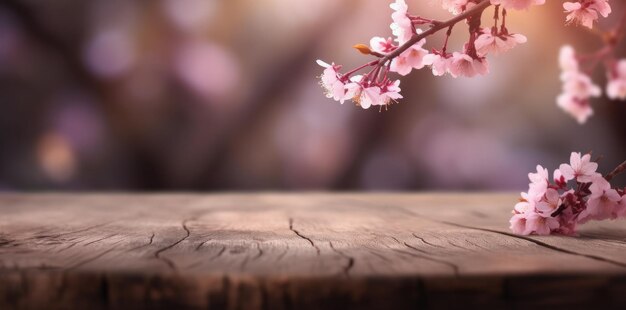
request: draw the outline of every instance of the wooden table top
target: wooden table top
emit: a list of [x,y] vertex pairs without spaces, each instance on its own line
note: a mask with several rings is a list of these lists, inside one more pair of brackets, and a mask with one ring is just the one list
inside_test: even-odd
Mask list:
[[181,308],[274,309],[354,308],[358,309],[472,306],[514,307],[544,305],[624,305],[626,301],[626,221],[591,223],[583,226],[578,237],[546,236],[517,236],[509,233],[508,224],[512,208],[519,196],[515,194],[455,194],[451,193],[391,194],[260,193],[253,194],[0,194],[0,309],[49,307],[130,308],[176,307]]

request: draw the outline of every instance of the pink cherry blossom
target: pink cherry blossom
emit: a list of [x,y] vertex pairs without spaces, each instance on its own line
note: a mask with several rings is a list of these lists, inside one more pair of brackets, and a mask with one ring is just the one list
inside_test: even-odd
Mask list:
[[405,51],[392,61],[390,68],[391,72],[396,72],[401,75],[404,76],[408,75],[413,69],[420,69],[424,67],[423,59],[429,52],[421,47],[424,44],[425,40],[421,40],[424,41],[414,45]]
[[535,173],[529,173],[528,175],[530,182],[531,180],[531,185],[534,184],[547,184],[549,177],[548,169],[545,168],[540,165],[536,165],[537,172]]
[[604,17],[607,17],[611,12],[611,8],[607,0],[581,0],[577,2],[567,2],[563,3],[563,7],[568,14],[566,17],[566,22],[579,24],[591,29],[593,28],[593,24],[598,18],[598,13]]
[[[368,108],[374,105],[385,106],[402,97],[397,83],[389,78],[390,71],[405,76],[414,70],[429,66],[435,76],[440,76],[448,73],[453,77],[473,77],[489,73],[489,64],[485,56],[490,54],[499,55],[528,40],[524,35],[509,32],[507,26],[508,10],[527,10],[532,6],[545,4],[545,0],[440,0],[442,7],[457,16],[449,19],[429,18],[410,14],[406,0],[395,0],[390,4],[392,22],[390,26],[393,35],[389,37],[373,37],[370,41],[370,48],[360,43],[353,46],[364,55],[378,57],[342,74],[339,65],[317,62],[326,69],[320,77],[326,96],[342,103],[351,98],[363,108]],[[591,53],[578,56],[572,47],[564,45],[558,57],[562,72],[563,92],[557,98],[558,106],[571,115],[580,123],[584,123],[593,113],[590,103],[591,98],[601,96],[602,89],[594,84],[590,76],[600,63],[608,67],[616,63],[616,48],[623,38],[621,26],[603,31],[604,47]],[[607,0],[570,0],[564,4],[568,21],[591,27],[599,16],[607,16],[612,12]],[[615,70],[610,70],[606,87],[608,96],[613,99],[626,99],[626,68],[626,63],[615,65]],[[462,52],[448,53],[448,44],[453,33],[460,28],[470,31]],[[433,49],[430,54],[423,48],[427,37],[447,30],[440,50]],[[485,20],[491,18],[494,26],[488,28],[483,27]],[[529,194],[540,194],[542,190],[530,190]],[[426,32],[421,31],[418,27],[428,27]],[[350,78],[357,73],[360,80]],[[557,186],[567,186],[557,180]],[[413,38],[420,38],[419,42],[415,44]]]
[[526,211],[530,212],[535,212],[535,208],[537,203],[541,200],[545,193],[546,189],[543,189],[539,187],[529,187],[529,189],[527,193],[523,192],[521,195],[523,201],[527,201],[529,204],[530,208],[531,209]]
[[[534,207],[529,201],[524,200],[519,202],[514,206],[514,210],[516,214],[527,214],[531,212],[534,212],[535,208]],[[526,193],[522,193],[522,196],[527,195]]]
[[559,221],[553,217],[545,217],[537,213],[531,213],[526,218],[526,228],[523,234],[528,235],[533,233],[539,235],[549,235],[553,230],[557,230],[560,226]]
[[[513,215],[510,221],[510,228],[514,233],[527,235],[531,234],[544,235],[554,233],[566,235],[576,235],[577,224],[583,224],[591,220],[597,220],[614,219],[620,217],[626,217],[626,189],[614,189],[605,177],[596,172],[598,164],[591,162],[590,155],[573,152],[570,157],[570,164],[563,164],[553,174],[554,183],[551,183],[546,169],[539,165],[537,167],[537,172],[529,174],[530,183],[528,192],[521,193],[521,200],[514,206]],[[609,175],[613,176],[619,172],[626,163],[625,161]],[[567,180],[578,180],[572,189],[567,187]],[[537,187],[542,187],[538,192]]]
[[380,95],[379,102],[374,104],[375,105],[385,106],[399,99],[403,98],[400,92],[401,90],[399,86],[400,84],[400,80],[396,80],[394,81],[389,81],[385,86]]
[[599,97],[601,94],[601,89],[591,81],[591,78],[585,74],[573,69],[573,64],[568,60],[570,52],[564,52],[561,57],[562,67],[568,70],[562,72],[561,78],[563,82],[563,93],[557,99],[557,105],[566,112],[573,116],[580,124],[585,123],[588,118],[593,114],[589,99],[592,97]]
[[374,105],[378,105],[379,101],[381,100],[380,95],[381,97],[381,91],[380,87],[376,86],[372,86],[370,87],[366,87],[361,90],[360,95],[357,100],[357,101],[363,109],[367,109]]
[[618,208],[622,198],[616,190],[612,189],[608,181],[605,180],[601,175],[597,175],[593,180],[593,182],[590,188],[591,194],[585,210],[580,213],[579,218],[579,223],[585,223],[590,220],[598,220],[613,219],[617,218]]
[[574,96],[567,94],[560,94],[557,99],[557,105],[563,110],[570,115],[576,119],[579,124],[584,124],[593,114],[593,110],[588,99],[580,99]]
[[527,42],[527,38],[520,34],[494,34],[491,30],[487,29],[475,40],[475,46],[479,55],[484,56],[488,54],[498,55],[511,49],[517,45]]
[[608,75],[608,80],[606,91],[608,98],[613,99],[626,100],[626,59],[622,59],[617,63]]
[[531,5],[543,5],[545,2],[545,0],[491,0],[491,4],[496,5],[502,5],[502,7],[506,9],[523,10],[529,9]]
[[[577,225],[578,225],[576,216],[571,208],[566,208],[559,214],[558,219],[561,226],[553,232],[563,235],[567,235],[571,236],[576,234]],[[571,190],[573,191],[568,191],[573,193],[575,191]]]
[[547,217],[551,216],[560,206],[562,202],[561,198],[557,190],[553,189],[547,189],[545,196],[536,206],[537,211],[539,211],[542,216]]
[[408,41],[412,37],[414,30],[412,23],[408,15],[408,6],[404,0],[397,0],[389,6],[395,11],[391,14],[393,22],[390,26],[392,30],[393,35],[395,35],[399,43],[402,44]]
[[451,61],[449,69],[450,74],[454,77],[473,77],[477,75],[486,75],[489,71],[488,64],[485,58],[474,59],[467,54],[463,53],[454,52]]
[[362,75],[356,75],[350,78],[350,82],[345,85],[345,93],[344,100],[348,100],[351,99],[357,103],[361,95],[363,88],[361,84],[363,77]]
[[526,231],[527,231],[526,226],[527,221],[526,219],[527,215],[525,214],[514,214],[510,220],[510,229],[516,234],[522,235],[527,234]]
[[442,0],[442,7],[446,10],[455,15],[457,15],[461,13],[467,9],[468,4],[469,0]]
[[579,63],[576,57],[576,54],[574,48],[568,45],[566,45],[561,47],[559,55],[559,62],[561,70],[565,73],[572,72],[578,72],[579,68]]
[[529,185],[529,190],[528,194],[533,197],[531,199],[538,201],[545,193],[548,188],[548,184],[549,180],[548,170],[544,168],[539,164],[536,168],[538,173],[529,173],[528,176],[531,182]]
[[432,54],[425,55],[423,59],[423,64],[430,66],[432,71],[433,75],[437,76],[441,76],[448,72],[451,62],[451,58],[447,58],[441,54],[435,53],[430,53]]
[[321,77],[321,81],[320,83],[325,90],[326,96],[327,98],[331,98],[337,101],[340,101],[343,105],[345,94],[345,84],[341,80],[337,71],[341,67],[334,64],[328,64],[320,60],[317,60],[317,64],[325,68]]
[[356,75],[351,78],[349,83],[346,84],[345,89],[346,90],[344,98],[346,100],[351,99],[364,109],[368,109],[373,106],[385,106],[402,98],[399,80],[386,80],[380,83],[376,83],[368,82],[362,75]]
[[596,178],[598,174],[596,172],[598,165],[597,163],[591,161],[591,154],[586,154],[581,157],[581,153],[573,152],[570,157],[570,164],[564,164],[560,165],[559,169],[563,176],[567,181],[575,179],[579,182],[583,183],[590,182]]
[[370,46],[372,50],[379,53],[384,54],[391,52],[397,48],[398,47],[394,45],[392,38],[387,38],[387,39],[380,37],[373,37],[370,41]]
[[560,187],[565,187],[567,182],[562,173],[559,169],[555,169],[554,173],[553,174],[553,179],[556,185]]
[[599,97],[602,92],[600,88],[592,82],[591,78],[583,73],[577,72],[573,72],[564,73],[562,77],[563,83],[563,87],[564,93],[566,93],[581,99],[593,97]]

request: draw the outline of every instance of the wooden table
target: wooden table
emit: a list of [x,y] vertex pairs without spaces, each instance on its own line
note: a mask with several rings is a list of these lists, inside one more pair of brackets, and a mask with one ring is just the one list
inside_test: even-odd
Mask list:
[[509,234],[508,222],[517,194],[324,194],[312,193],[268,194],[167,194],[149,195],[127,194],[6,194],[0,196],[0,309],[25,308],[155,308],[298,309],[336,308],[373,309],[433,308],[494,306],[505,308],[554,305],[607,306],[624,309],[626,302],[626,221],[591,223],[583,228],[579,237],[525,237]]

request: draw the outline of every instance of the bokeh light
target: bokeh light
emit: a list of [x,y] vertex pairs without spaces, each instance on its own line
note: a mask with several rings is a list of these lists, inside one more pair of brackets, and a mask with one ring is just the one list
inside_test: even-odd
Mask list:
[[[62,189],[79,190],[435,190],[524,190],[527,174],[538,162],[552,168],[572,151],[590,151],[603,156],[601,166],[608,168],[626,159],[625,128],[626,103],[595,100],[596,115],[583,127],[559,110],[554,101],[560,90],[556,58],[560,45],[568,43],[583,51],[593,50],[600,42],[580,28],[564,26],[561,4],[556,2],[510,14],[510,29],[526,35],[530,41],[501,56],[490,58],[491,74],[475,79],[434,78],[427,69],[415,73],[402,80],[404,99],[387,111],[363,110],[350,103],[338,104],[325,98],[316,78],[322,71],[314,62],[319,58],[353,67],[368,59],[350,48],[355,43],[367,43],[372,35],[391,36],[388,1],[335,1],[169,0],[153,1],[69,0],[57,5],[45,2],[8,0],[0,4],[0,169],[0,190]],[[438,18],[449,16],[433,1],[410,0],[411,10]],[[465,38],[462,32],[453,36],[450,48],[459,49]],[[442,37],[436,35],[425,45],[438,48]],[[614,15],[598,26],[605,27],[620,17]],[[597,83],[604,84],[604,75],[596,74]],[[614,12],[624,5],[615,2]]]

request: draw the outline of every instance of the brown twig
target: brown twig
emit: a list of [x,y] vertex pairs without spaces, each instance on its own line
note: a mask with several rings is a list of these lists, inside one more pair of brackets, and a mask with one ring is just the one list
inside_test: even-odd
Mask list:
[[626,161],[625,161],[618,166],[615,169],[605,176],[605,178],[607,181],[611,181],[614,177],[625,171],[626,171]]
[[431,28],[426,31],[419,34],[414,34],[411,39],[400,46],[397,49],[381,58],[379,62],[379,66],[384,66],[389,61],[397,57],[412,46],[421,40],[443,29],[445,29],[473,16],[481,14],[487,7],[491,6],[490,0],[483,0],[472,8],[446,21],[434,24]]

